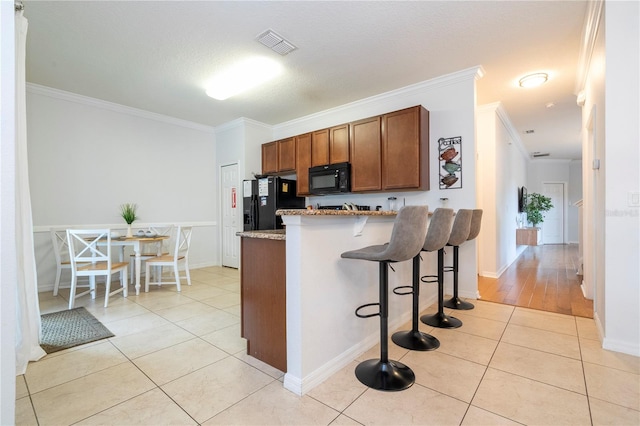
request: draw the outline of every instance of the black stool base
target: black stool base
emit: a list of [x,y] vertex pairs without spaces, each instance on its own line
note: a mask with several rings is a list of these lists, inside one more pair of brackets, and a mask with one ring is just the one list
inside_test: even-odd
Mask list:
[[385,391],[398,391],[406,389],[413,385],[415,381],[415,374],[409,367],[397,361],[390,360],[385,363],[376,358],[361,362],[355,369],[355,374],[361,383],[373,389]]
[[443,313],[438,313],[431,315],[423,315],[420,319],[423,323],[434,327],[441,328],[457,328],[462,326],[462,321],[454,317],[447,315]]
[[407,349],[423,351],[427,351],[434,350],[441,346],[438,339],[426,333],[410,330],[408,331],[401,331],[397,332],[392,335],[392,341],[399,346]]
[[458,297],[452,297],[452,298],[444,302],[444,307],[451,308],[449,309],[465,310],[469,310],[474,309],[474,305],[471,303],[462,300]]

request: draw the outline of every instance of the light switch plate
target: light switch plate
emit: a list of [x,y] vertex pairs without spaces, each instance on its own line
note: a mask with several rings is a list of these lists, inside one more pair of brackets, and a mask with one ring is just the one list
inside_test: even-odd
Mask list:
[[640,192],[628,192],[628,206],[631,207],[640,207]]

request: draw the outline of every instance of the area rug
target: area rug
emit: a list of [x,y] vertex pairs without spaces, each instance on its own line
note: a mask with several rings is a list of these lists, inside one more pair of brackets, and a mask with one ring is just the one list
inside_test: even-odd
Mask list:
[[42,339],[40,345],[47,354],[76,346],[114,336],[114,334],[109,330],[83,307],[79,307],[71,310],[67,310],[41,315],[42,331]]

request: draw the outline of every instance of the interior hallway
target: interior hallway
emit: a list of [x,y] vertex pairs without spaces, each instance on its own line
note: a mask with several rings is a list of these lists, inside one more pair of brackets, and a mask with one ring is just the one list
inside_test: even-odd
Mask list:
[[[240,337],[240,290],[238,270],[214,267],[191,271],[193,284],[177,294],[174,286],[157,287],[136,297],[132,290],[129,297],[113,296],[107,309],[102,307],[103,299],[78,298],[78,306],[84,306],[116,335],[112,338],[57,352],[29,365],[26,375],[17,377],[16,425],[55,425],[88,424],[130,425],[196,424],[311,425],[431,424],[438,425],[550,424],[595,425],[603,424],[634,425],[640,424],[640,358],[601,349],[593,320],[476,300],[476,309],[454,314],[465,323],[456,330],[435,329],[422,325],[420,329],[439,338],[442,347],[430,352],[409,351],[389,343],[390,357],[407,364],[416,372],[416,383],[406,391],[386,393],[368,389],[353,376],[356,361],[376,357],[380,350],[376,346],[301,398],[282,387],[283,373],[245,355],[246,342]],[[66,309],[68,289],[55,298],[49,292],[40,294],[42,313]],[[435,312],[433,305],[424,311]]]
[[551,245],[529,246],[518,258],[498,279],[482,277],[478,277],[478,289],[482,300],[564,314],[593,318],[593,301],[584,298],[581,288],[581,276],[576,275],[578,263],[578,246],[574,244],[566,245]]

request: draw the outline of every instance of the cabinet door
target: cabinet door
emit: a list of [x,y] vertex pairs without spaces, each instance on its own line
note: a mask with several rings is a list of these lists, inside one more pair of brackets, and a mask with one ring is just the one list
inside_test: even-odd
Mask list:
[[351,188],[352,192],[365,191],[373,191],[381,189],[381,117],[377,116],[371,118],[357,121],[350,124],[350,149],[351,171]]
[[311,166],[318,166],[325,165],[329,164],[329,132],[328,128],[323,130],[315,131],[312,134],[311,147],[312,145],[311,154]]
[[262,174],[272,174],[278,172],[278,150],[277,143],[276,141],[262,144]]
[[428,152],[428,111],[420,106],[410,108],[382,115],[382,189],[386,190],[393,189],[419,189],[428,190],[429,175]]
[[334,127],[329,130],[329,152],[330,156],[329,160],[329,164],[333,164],[345,162],[349,162],[349,127],[348,123],[343,125]]
[[278,172],[289,171],[294,171],[296,166],[295,162],[296,158],[295,141],[293,137],[278,141]]
[[307,133],[307,134],[296,136],[296,169],[297,183],[296,190],[298,196],[309,195],[309,179],[308,170],[311,166],[312,152],[312,133]]

